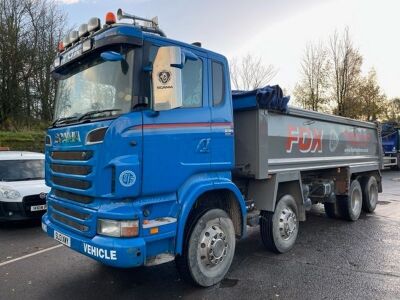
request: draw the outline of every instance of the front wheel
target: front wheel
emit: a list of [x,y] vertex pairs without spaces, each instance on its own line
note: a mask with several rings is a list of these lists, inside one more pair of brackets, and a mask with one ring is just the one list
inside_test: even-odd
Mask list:
[[260,232],[263,244],[267,249],[277,253],[284,253],[290,250],[294,245],[297,238],[299,225],[297,214],[298,211],[296,203],[294,199],[291,195],[285,195],[279,199],[274,212],[261,211],[260,220]]
[[216,284],[222,280],[228,271],[232,262],[235,250],[235,235],[233,223],[225,211],[218,209],[213,209],[208,211],[198,219],[190,233],[188,241],[186,240],[182,256],[176,256],[176,263],[179,272],[184,279],[192,283],[205,287],[211,286]]

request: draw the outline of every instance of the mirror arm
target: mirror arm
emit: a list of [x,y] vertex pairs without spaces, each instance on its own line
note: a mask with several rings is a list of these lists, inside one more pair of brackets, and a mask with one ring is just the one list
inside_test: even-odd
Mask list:
[[150,64],[148,65],[143,67],[143,71],[146,72],[152,72],[153,68],[154,67]]
[[172,64],[169,66],[174,67],[179,69],[183,69],[184,65],[184,63],[180,63],[182,64]]

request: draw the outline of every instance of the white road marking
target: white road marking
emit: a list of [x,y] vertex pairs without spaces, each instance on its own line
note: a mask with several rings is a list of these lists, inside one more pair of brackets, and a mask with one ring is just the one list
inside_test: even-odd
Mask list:
[[17,258],[0,263],[0,267],[26,258],[40,254],[46,252],[59,248],[63,246],[64,245],[60,244],[58,245],[44,249],[28,254]]

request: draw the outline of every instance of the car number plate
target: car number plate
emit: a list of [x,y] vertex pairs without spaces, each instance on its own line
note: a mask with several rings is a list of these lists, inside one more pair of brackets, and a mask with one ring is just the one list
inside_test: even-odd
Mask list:
[[63,234],[56,231],[54,231],[54,239],[65,245],[69,247],[71,246],[71,242],[70,237],[67,236]]
[[30,212],[41,211],[45,210],[47,209],[47,205],[45,204],[41,205],[31,206],[30,210],[32,211]]

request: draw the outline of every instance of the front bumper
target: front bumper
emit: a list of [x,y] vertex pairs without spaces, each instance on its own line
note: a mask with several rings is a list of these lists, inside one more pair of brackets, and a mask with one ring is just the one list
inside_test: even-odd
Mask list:
[[117,238],[101,236],[97,235],[92,238],[84,237],[60,227],[50,221],[47,214],[45,214],[42,219],[42,228],[50,237],[54,238],[54,230],[70,238],[70,248],[102,263],[111,266],[122,268],[127,268],[140,266],[144,264],[146,256],[146,244],[144,239],[139,237],[133,238]]
[[[0,221],[19,221],[33,219],[38,219],[42,217],[46,210],[38,211],[30,211],[31,204],[20,202],[6,202],[0,201]],[[42,205],[46,204],[45,199],[39,203],[35,203],[34,205]]]

